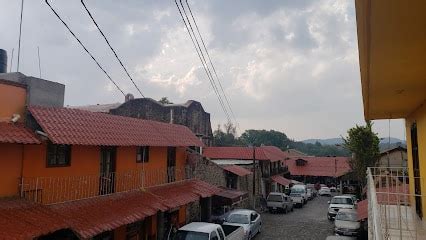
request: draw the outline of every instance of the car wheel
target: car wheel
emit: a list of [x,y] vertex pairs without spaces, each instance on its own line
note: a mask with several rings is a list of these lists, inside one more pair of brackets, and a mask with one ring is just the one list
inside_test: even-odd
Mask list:
[[261,231],[261,225],[262,227],[261,222],[258,229],[258,232],[260,235]]
[[333,221],[332,220],[331,216],[327,214],[327,217],[329,221]]

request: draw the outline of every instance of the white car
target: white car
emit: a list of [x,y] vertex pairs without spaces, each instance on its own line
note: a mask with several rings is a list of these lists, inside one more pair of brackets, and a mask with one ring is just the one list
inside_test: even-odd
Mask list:
[[308,188],[307,189],[307,198],[308,200],[312,200],[313,198],[313,193],[312,189]]
[[253,238],[256,234],[261,232],[261,227],[262,223],[260,214],[253,210],[243,209],[237,209],[239,210],[234,210],[230,212],[228,216],[225,220],[223,224],[223,226],[240,226],[244,228],[245,239],[249,240]]
[[192,222],[180,228],[173,237],[169,236],[168,239],[171,240],[190,240],[194,239],[203,240],[209,240],[213,239],[220,240],[242,240],[244,237],[244,232],[242,227],[234,226],[223,226],[216,224],[200,222]]
[[357,211],[353,209],[341,209],[337,214],[335,218],[335,233],[340,235],[349,236],[358,236],[360,232],[361,227],[361,223],[358,221],[357,216]]
[[267,200],[267,207],[270,213],[271,212],[281,212],[286,213],[292,211],[293,211],[294,206],[293,205],[292,199],[288,196],[282,193],[276,192],[272,192],[268,195]]
[[331,196],[331,193],[330,188],[326,187],[320,187],[322,188],[318,191],[318,195],[322,196],[327,195],[327,196]]
[[301,207],[305,204],[307,203],[307,193],[306,186],[304,185],[294,185],[291,189],[290,196],[294,204]]
[[334,219],[338,212],[342,209],[355,209],[355,204],[352,197],[350,196],[335,196],[328,202],[329,204],[328,212],[327,216],[329,220],[330,220]]

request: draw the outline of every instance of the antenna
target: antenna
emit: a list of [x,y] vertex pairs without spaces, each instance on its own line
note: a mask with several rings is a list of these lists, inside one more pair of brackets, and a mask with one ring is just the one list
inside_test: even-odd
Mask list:
[[10,63],[10,67],[9,72],[12,72],[13,59],[14,55],[14,48],[12,48],[11,59]]
[[18,47],[18,51],[17,68],[17,72],[19,72],[20,56],[21,41],[22,29],[23,10],[24,0],[21,0],[21,8],[20,21],[19,36]]
[[39,75],[41,79],[41,64],[40,55],[39,46],[37,46],[38,59],[39,71]]

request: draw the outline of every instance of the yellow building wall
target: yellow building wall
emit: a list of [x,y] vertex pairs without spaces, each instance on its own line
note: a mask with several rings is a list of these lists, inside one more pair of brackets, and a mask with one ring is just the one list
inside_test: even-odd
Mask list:
[[[412,114],[406,119],[407,152],[408,160],[408,164],[410,183],[410,193],[414,195],[414,184],[413,161],[412,151],[411,136],[411,127],[414,122],[417,124],[418,146],[419,157],[420,167],[421,185],[421,189],[422,195],[426,195],[426,105],[424,104],[419,108]],[[426,216],[426,197],[422,197],[422,203],[423,215]],[[415,204],[414,197],[412,200],[413,205]]]

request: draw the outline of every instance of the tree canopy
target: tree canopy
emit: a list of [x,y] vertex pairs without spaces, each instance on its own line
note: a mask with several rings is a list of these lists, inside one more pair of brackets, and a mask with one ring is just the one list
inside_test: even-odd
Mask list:
[[159,102],[165,105],[169,104],[173,104],[167,97],[163,97],[157,102]]
[[309,155],[320,156],[349,156],[349,152],[343,148],[332,145],[323,145],[318,142],[314,144],[300,142],[289,139],[285,133],[274,130],[258,130],[250,129],[242,133],[240,137],[237,137],[236,128],[232,123],[228,123],[223,126],[224,130],[219,124],[217,129],[214,132],[214,137],[213,144],[216,146],[245,146],[252,145],[257,146],[266,145],[275,146],[283,150],[292,149],[296,149]]
[[372,131],[372,121],[367,121],[365,126],[356,126],[348,130],[348,136],[345,138],[343,138],[344,142],[344,147],[350,151],[354,155],[350,161],[350,165],[354,171],[358,178],[358,181],[364,186],[366,183],[366,175],[367,167],[373,167],[377,165],[380,155],[379,145],[380,141],[376,133]]

